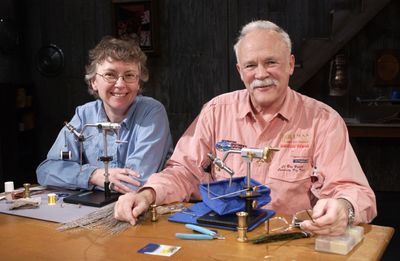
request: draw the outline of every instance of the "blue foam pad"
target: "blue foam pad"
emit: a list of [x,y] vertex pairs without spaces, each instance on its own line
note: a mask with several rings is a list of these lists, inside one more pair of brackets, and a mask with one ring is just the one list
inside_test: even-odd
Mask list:
[[[229,184],[229,180],[223,180],[215,182],[209,184],[209,191],[208,188],[208,184],[201,184],[199,188],[202,196],[203,202],[212,210],[220,215],[230,214],[245,210],[245,200],[240,196],[245,194],[245,190],[240,193],[232,193],[237,191],[244,190],[247,184],[247,177],[239,177],[237,178],[233,178],[230,186]],[[262,185],[258,182],[252,179],[251,178],[250,183],[251,186],[258,186],[257,190],[260,194],[260,196],[253,199],[257,201],[257,208],[261,208],[263,206],[267,204],[271,201],[270,193],[270,189],[266,185]],[[214,198],[223,195],[229,194],[230,192],[231,194],[218,199],[212,199]]]

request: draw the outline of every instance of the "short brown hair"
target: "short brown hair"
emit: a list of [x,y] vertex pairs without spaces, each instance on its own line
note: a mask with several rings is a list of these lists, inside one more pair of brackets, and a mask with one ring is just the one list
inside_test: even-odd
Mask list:
[[131,63],[137,63],[139,68],[140,76],[140,86],[142,86],[142,83],[148,81],[149,75],[148,70],[146,66],[147,57],[138,44],[134,39],[126,38],[128,39],[120,39],[109,36],[104,36],[101,40],[94,48],[89,51],[88,63],[86,67],[85,81],[88,86],[88,90],[90,94],[97,98],[99,97],[97,91],[94,91],[91,85],[91,80],[95,77],[97,69],[97,65],[100,64],[108,59],[115,61],[121,61]]

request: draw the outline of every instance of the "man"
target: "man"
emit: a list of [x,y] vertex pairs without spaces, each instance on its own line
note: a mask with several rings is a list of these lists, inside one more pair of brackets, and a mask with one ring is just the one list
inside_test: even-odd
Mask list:
[[[186,201],[192,198],[200,198],[198,185],[209,180],[210,174],[204,171],[211,163],[207,156],[209,151],[221,158],[221,153],[215,151],[215,144],[222,139],[232,140],[250,147],[279,147],[280,151],[275,153],[270,163],[252,164],[252,178],[270,187],[272,200],[266,207],[281,213],[293,214],[301,210],[313,208],[313,221],[303,221],[302,228],[308,231],[324,235],[341,235],[348,225],[369,222],[376,216],[376,206],[375,197],[361,168],[349,141],[346,126],[340,115],[327,105],[293,91],[288,86],[289,78],[294,70],[295,59],[291,52],[291,42],[287,33],[273,23],[266,21],[256,21],[250,23],[243,28],[234,48],[237,60],[237,68],[246,89],[221,95],[213,99],[204,106],[201,112],[179,141],[174,152],[165,169],[156,175],[152,175],[139,193],[129,193],[121,197],[115,206],[115,218],[135,224],[138,216],[154,202],[158,205],[178,201]],[[239,175],[246,175],[246,163],[237,156],[228,157],[225,163]],[[229,177],[225,172],[212,169],[211,174],[213,180],[225,179]]]

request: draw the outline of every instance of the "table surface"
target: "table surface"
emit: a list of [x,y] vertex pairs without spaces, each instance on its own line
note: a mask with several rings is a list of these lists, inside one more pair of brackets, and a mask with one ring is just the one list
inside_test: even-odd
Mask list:
[[[102,231],[91,231],[83,229],[60,232],[56,230],[60,224],[5,214],[0,214],[0,256],[2,260],[122,260],[156,260],[160,259],[177,260],[293,260],[379,260],[383,254],[394,232],[393,228],[368,224],[364,226],[365,232],[363,241],[359,244],[346,256],[319,252],[314,250],[315,238],[309,238],[254,245],[250,243],[242,243],[237,241],[237,232],[225,230],[217,231],[227,238],[223,240],[184,240],[175,238],[175,232],[193,233],[181,224],[167,221],[167,216],[160,216],[158,222],[152,222],[148,220],[117,235],[107,235]],[[162,257],[136,253],[137,251],[149,243],[179,246],[183,247],[171,257]],[[251,238],[263,232],[264,226],[260,226],[247,234]]]

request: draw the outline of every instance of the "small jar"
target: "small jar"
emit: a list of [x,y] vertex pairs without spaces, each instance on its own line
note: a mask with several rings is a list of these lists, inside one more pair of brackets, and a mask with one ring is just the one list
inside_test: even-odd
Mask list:
[[13,200],[13,194],[12,196],[14,189],[14,185],[13,181],[8,181],[4,183],[5,193],[6,201],[7,203],[11,203]]

